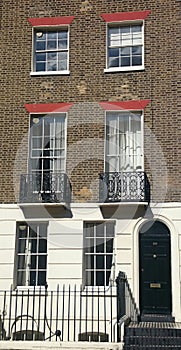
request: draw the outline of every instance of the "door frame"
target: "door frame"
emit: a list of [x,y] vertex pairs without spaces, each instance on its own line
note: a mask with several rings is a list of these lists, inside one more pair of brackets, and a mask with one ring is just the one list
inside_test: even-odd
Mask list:
[[[140,315],[145,316],[148,314],[153,314],[155,317],[160,314],[164,316],[172,315],[172,297],[171,274],[171,246],[170,231],[166,225],[158,219],[153,221],[146,221],[154,225],[154,223],[158,223],[162,225],[158,236],[158,232],[150,232],[149,228],[142,233],[140,229],[139,234],[139,273],[140,309]],[[149,286],[152,281],[153,276],[151,272],[152,277],[149,276],[150,270],[146,262],[142,249],[144,250],[149,244],[149,250],[152,256],[156,248],[150,243],[154,241],[159,241],[159,247],[162,246],[162,249],[162,254],[167,251],[167,253],[164,258],[163,265],[166,276],[163,282],[167,282],[167,287],[163,292],[165,296],[165,300],[164,309],[166,306],[166,310],[161,309],[159,305],[161,301],[161,294],[156,294],[158,298],[158,306],[154,300],[155,292],[158,293],[155,289],[150,289],[150,295],[151,303],[149,307],[145,305],[143,300],[146,296],[145,284],[146,280],[149,281]],[[162,270],[159,270],[159,261],[156,259],[154,259],[155,269],[160,272],[157,277],[159,282],[162,278]],[[143,267],[147,269],[148,275],[143,277],[141,272]],[[166,232],[162,231],[162,227],[165,227],[167,231]],[[156,309],[153,309],[151,305],[155,305]],[[143,224],[142,229],[147,225]],[[164,243],[167,244],[163,246]],[[152,263],[152,260],[149,262]]]
[[134,227],[133,232],[133,241],[132,239],[133,249],[133,292],[135,299],[136,303],[139,307],[140,303],[139,298],[139,279],[140,281],[139,274],[139,233],[141,228],[145,223],[149,221],[156,220],[160,221],[167,226],[170,231],[171,259],[171,278],[172,310],[172,315],[175,319],[176,322],[181,322],[181,315],[180,308],[181,310],[180,290],[179,263],[179,236],[177,231],[172,222],[166,217],[162,215],[156,215],[158,216],[153,216],[149,218],[142,218],[138,220]]

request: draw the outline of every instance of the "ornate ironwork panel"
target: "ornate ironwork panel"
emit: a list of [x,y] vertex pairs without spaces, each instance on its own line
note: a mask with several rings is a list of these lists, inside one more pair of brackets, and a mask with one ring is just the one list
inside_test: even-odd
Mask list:
[[99,197],[101,202],[122,202],[126,201],[131,202],[135,201],[136,202],[145,202],[143,201],[149,202],[150,191],[149,188],[149,183],[145,172],[112,172],[108,173],[104,173],[100,175],[100,186],[99,188],[100,192]]
[[56,203],[63,202],[70,203],[71,199],[71,187],[69,179],[67,175],[63,173],[50,173],[46,172],[42,173],[36,172],[37,173],[21,175],[20,184],[20,193],[19,202],[22,203]]

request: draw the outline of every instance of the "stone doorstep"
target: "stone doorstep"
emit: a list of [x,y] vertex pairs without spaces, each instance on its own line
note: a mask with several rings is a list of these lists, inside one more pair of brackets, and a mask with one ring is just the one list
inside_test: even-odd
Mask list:
[[122,350],[123,348],[123,344],[121,343],[109,343],[99,342],[101,343],[95,342],[58,342],[60,341],[55,342],[33,341],[0,341],[0,349],[5,350],[42,350],[46,349],[63,350],[75,350],[73,349],[82,350],[86,349],[91,350],[96,350],[94,349],[103,350]]

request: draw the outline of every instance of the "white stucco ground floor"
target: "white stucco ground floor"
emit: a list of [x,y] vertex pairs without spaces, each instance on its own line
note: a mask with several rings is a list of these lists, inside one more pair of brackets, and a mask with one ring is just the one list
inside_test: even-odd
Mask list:
[[[107,290],[110,284],[114,285],[114,281],[120,271],[125,272],[138,307],[147,302],[143,295],[148,288],[146,284],[146,278],[142,279],[141,274],[149,268],[150,274],[148,299],[152,290],[159,296],[162,288],[169,288],[169,309],[176,322],[181,322],[181,203],[151,203],[149,207],[145,204],[133,203],[110,204],[86,203],[72,203],[70,207],[57,204],[44,205],[40,204],[11,205],[5,204],[0,205],[0,291],[14,289],[25,290],[32,285],[31,278],[36,280],[35,285],[38,285],[39,271],[41,276],[40,281],[46,281],[49,290],[56,290],[57,285],[81,285],[89,291],[97,288],[97,280],[100,286],[106,285]],[[27,227],[38,227],[42,224],[46,231],[46,235],[43,234],[43,243],[40,238],[37,242],[37,237],[30,237],[27,246]],[[163,285],[154,278],[155,270],[160,270],[161,275],[168,273],[168,285],[163,279]],[[162,237],[162,231],[158,232],[158,236],[154,237],[154,230],[149,229],[155,222],[159,222],[163,228],[163,240],[159,241]],[[167,263],[163,263],[165,253],[157,248],[162,246],[167,243]],[[148,242],[153,246],[147,250]],[[144,234],[149,231],[149,237]],[[149,260],[151,256],[156,260]],[[140,288],[144,289],[141,295]],[[26,231],[26,237],[22,235]],[[32,244],[36,241],[36,247]],[[42,249],[40,244],[44,244]],[[143,310],[146,305],[142,305]]]

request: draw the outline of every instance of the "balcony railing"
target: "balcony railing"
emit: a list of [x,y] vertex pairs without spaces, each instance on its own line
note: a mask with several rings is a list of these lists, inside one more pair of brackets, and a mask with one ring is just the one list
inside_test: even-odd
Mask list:
[[22,203],[62,203],[62,202],[66,203],[70,203],[71,199],[71,187],[69,179],[67,175],[63,173],[56,173],[46,172],[42,173],[36,172],[36,173],[21,175],[20,182],[20,191],[19,202]]
[[108,172],[100,175],[100,179],[99,194],[100,202],[104,203],[123,202],[149,202],[150,196],[150,192],[148,179],[145,172]]

